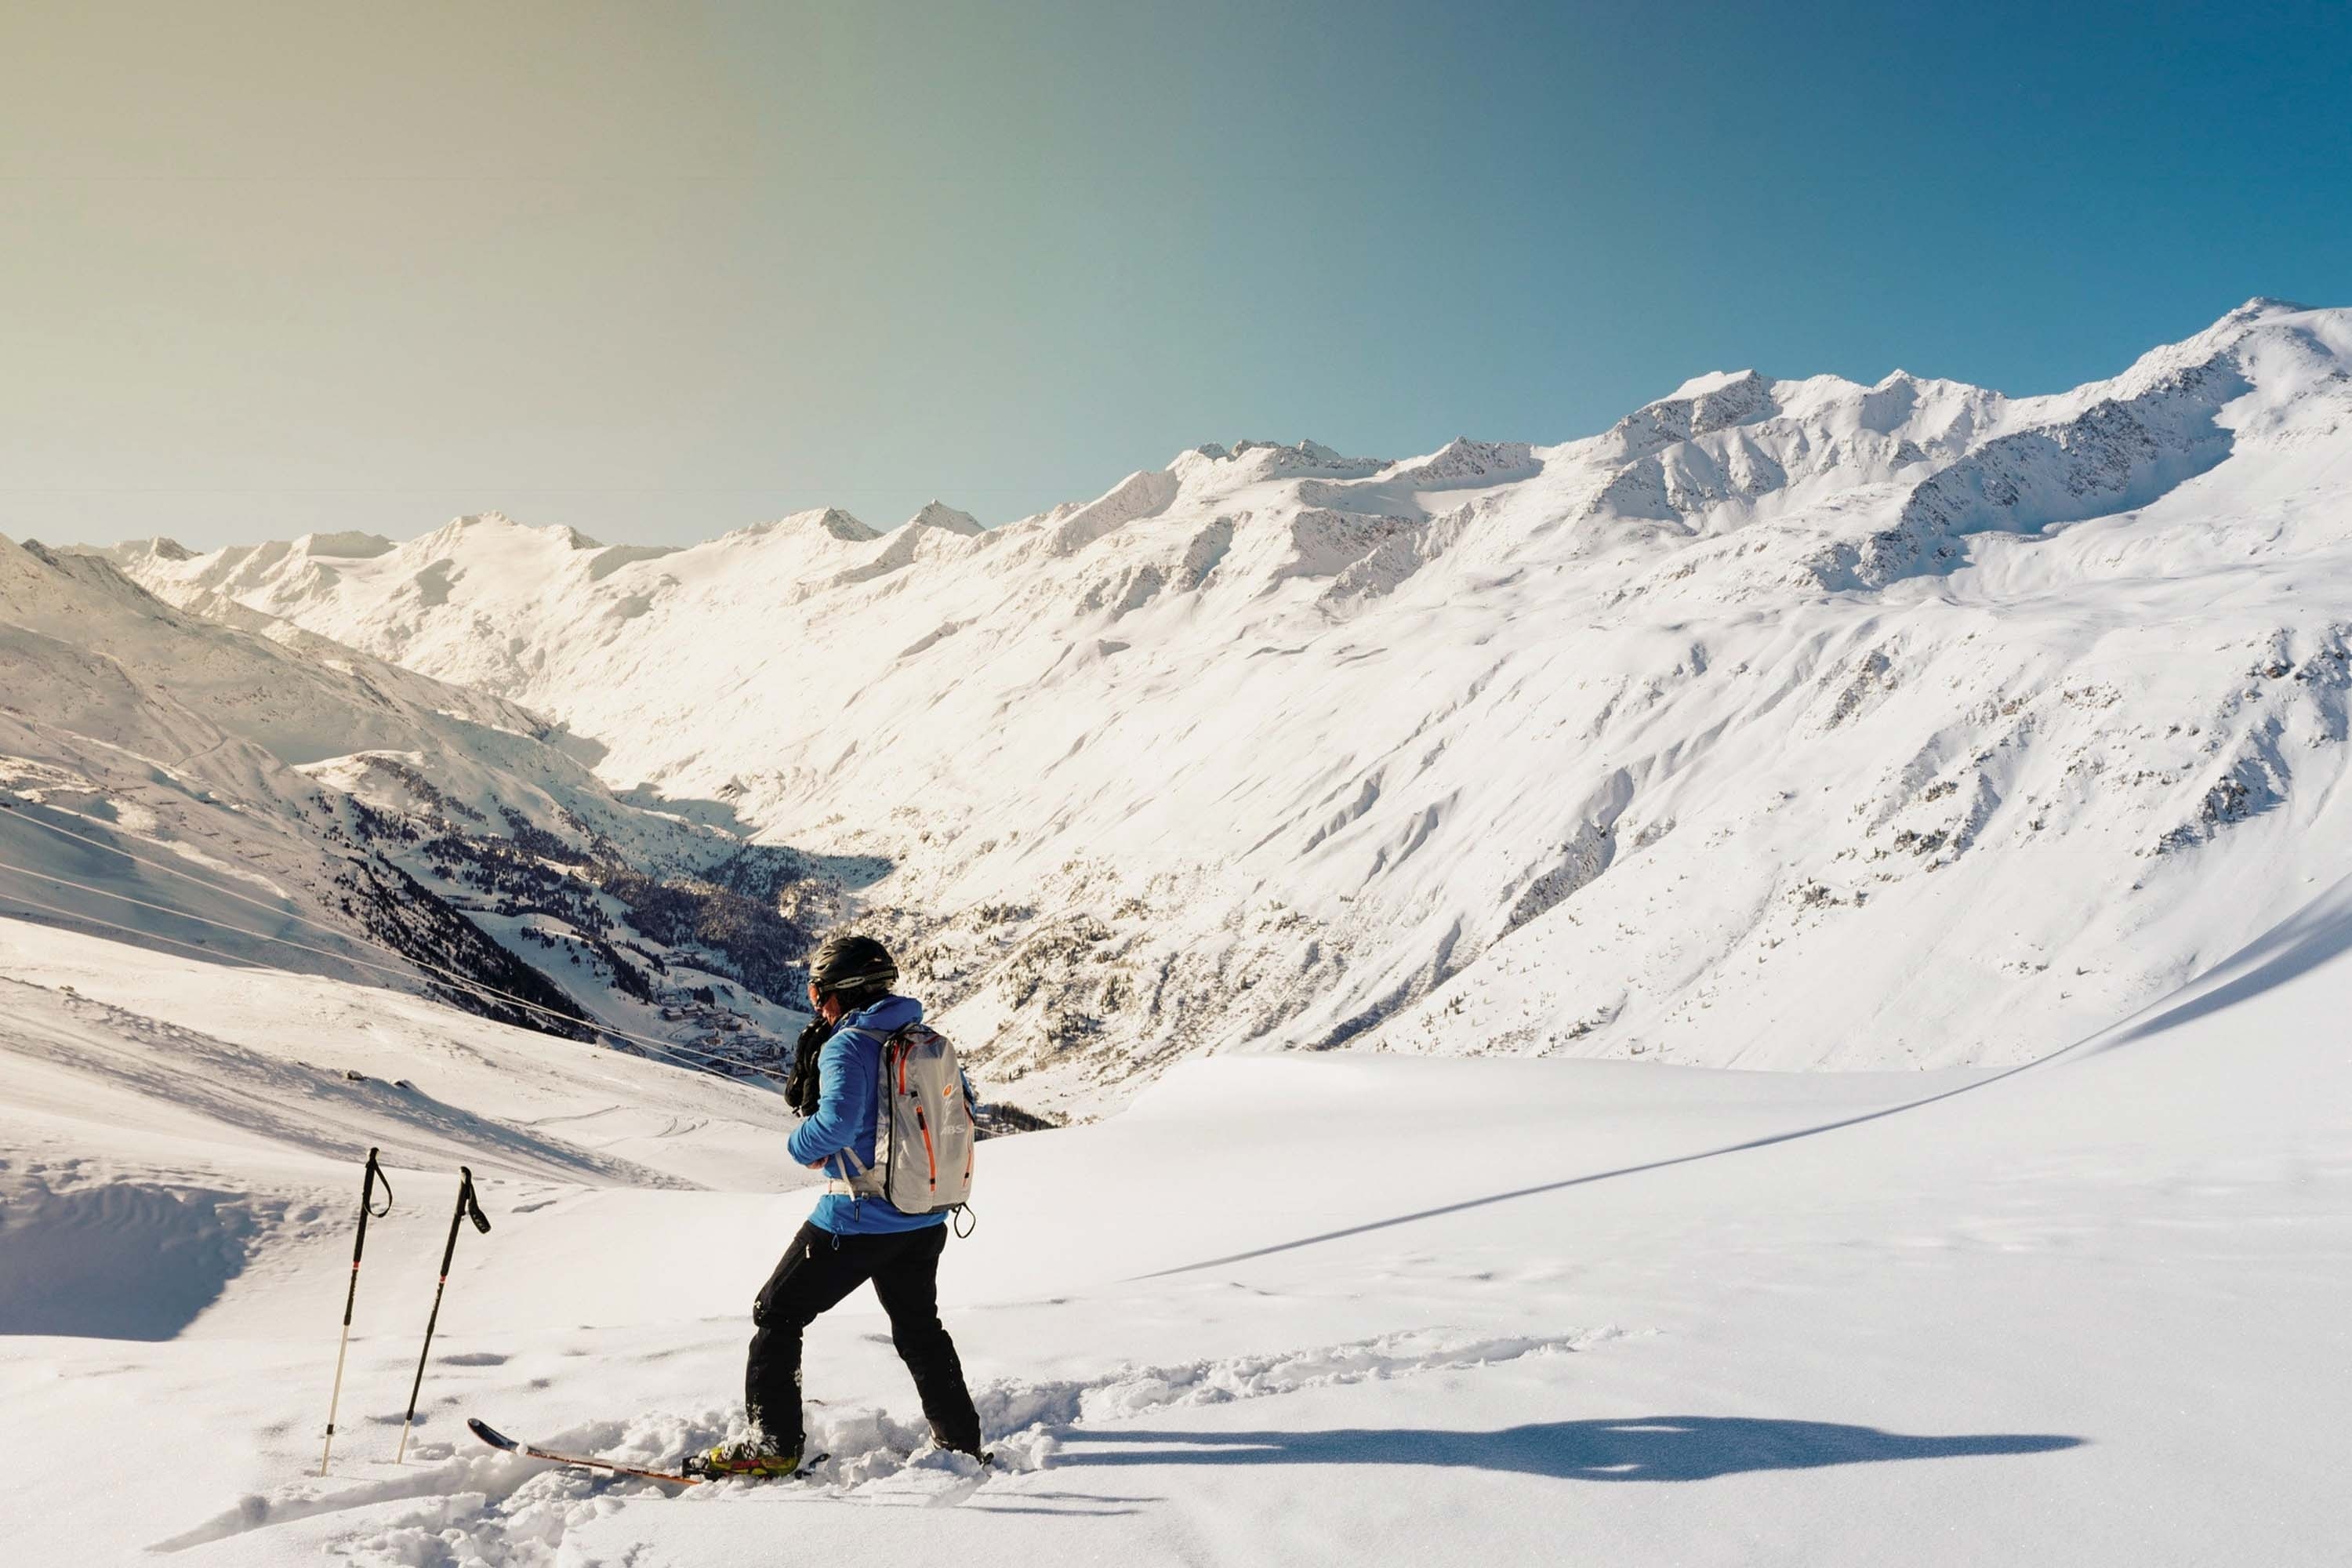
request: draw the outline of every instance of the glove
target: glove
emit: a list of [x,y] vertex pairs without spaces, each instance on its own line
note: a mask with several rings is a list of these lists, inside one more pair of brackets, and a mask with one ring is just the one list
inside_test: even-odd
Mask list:
[[785,1080],[784,1092],[789,1107],[803,1118],[815,1114],[820,1096],[819,1053],[834,1031],[834,1026],[814,1017],[802,1032],[796,1043],[793,1062]]

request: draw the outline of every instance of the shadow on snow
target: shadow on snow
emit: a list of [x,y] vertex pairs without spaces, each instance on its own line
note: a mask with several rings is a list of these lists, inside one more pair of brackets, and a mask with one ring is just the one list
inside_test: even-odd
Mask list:
[[1595,1481],[1693,1481],[1744,1472],[1798,1469],[1874,1462],[2051,1452],[2083,1446],[2082,1437],[2045,1434],[1905,1435],[1865,1426],[1810,1421],[1713,1416],[1670,1415],[1547,1423],[1489,1431],[1360,1428],[1307,1431],[1196,1432],[1103,1429],[1076,1431],[1055,1458],[1055,1468],[1087,1466],[1302,1464],[1358,1464],[1465,1468]]
[[[1971,1082],[1891,1106],[1728,1144],[1471,1198],[1136,1276],[1145,1280],[1216,1268],[1498,1204],[1805,1140],[1923,1109],[2066,1059],[2084,1060],[2147,1038],[2259,996],[2352,948],[2352,876],[2347,876],[2288,918],[2179,992],[2124,1024]],[[2199,984],[2210,987],[2182,997]]]

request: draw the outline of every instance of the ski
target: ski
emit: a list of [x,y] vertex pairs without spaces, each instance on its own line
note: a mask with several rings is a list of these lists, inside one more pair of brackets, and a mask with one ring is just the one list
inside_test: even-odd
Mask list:
[[[679,1486],[693,1486],[716,1479],[626,1464],[607,1458],[553,1451],[510,1438],[479,1419],[468,1417],[466,1425],[485,1444],[506,1452],[551,1463]],[[814,1467],[830,1458],[829,1454],[817,1454],[805,1460],[793,1479],[807,1475]]]
[[479,1419],[468,1417],[467,1424],[475,1436],[486,1444],[507,1452],[567,1467],[594,1470],[680,1486],[700,1485],[700,1479],[680,1473],[631,1465],[597,1457],[576,1455],[549,1450],[509,1437]]

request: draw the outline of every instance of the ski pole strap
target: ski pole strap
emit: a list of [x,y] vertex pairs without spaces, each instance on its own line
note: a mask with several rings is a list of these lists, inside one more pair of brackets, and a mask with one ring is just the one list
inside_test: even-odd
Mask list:
[[[379,1163],[377,1149],[371,1146],[363,1172],[362,1191],[355,1238],[352,1264],[356,1274],[363,1249],[367,1223],[370,1217],[383,1217],[389,1214],[393,1202],[393,1190]],[[380,1209],[373,1205],[373,1193],[378,1182],[382,1184],[384,1193],[383,1206]]]
[[469,1168],[461,1165],[461,1184],[459,1201],[461,1208],[481,1234],[488,1234],[491,1228],[491,1224],[480,1207]]
[[[376,1217],[383,1217],[388,1215],[393,1203],[393,1187],[379,1163],[379,1149],[370,1147],[363,1176],[362,1205],[363,1211]],[[384,1191],[383,1205],[380,1210],[373,1206],[373,1190],[380,1182]]]
[[[352,1268],[343,1318],[343,1327],[347,1337],[355,1302],[356,1288],[369,1218],[388,1215],[393,1203],[393,1190],[379,1163],[379,1149],[371,1146],[363,1171],[362,1197],[356,1227]],[[373,1192],[379,1181],[383,1185],[385,1194],[382,1210],[373,1207]],[[332,1412],[331,1407],[329,1436],[332,1436]],[[339,1352],[338,1386],[339,1392],[341,1358]]]
[[487,1234],[490,1228],[489,1222],[480,1209],[476,1196],[469,1168],[461,1165],[461,1181],[441,1263],[440,1276],[446,1281],[453,1260],[455,1247],[463,1221],[470,1218],[479,1232]]

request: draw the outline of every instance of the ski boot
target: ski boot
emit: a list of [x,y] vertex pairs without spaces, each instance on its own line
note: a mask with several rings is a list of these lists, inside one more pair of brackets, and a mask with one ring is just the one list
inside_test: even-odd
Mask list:
[[984,1468],[995,1468],[995,1457],[992,1450],[986,1450],[981,1447],[976,1436],[969,1444],[951,1440],[934,1425],[931,1429],[933,1446],[941,1450],[957,1453],[974,1459]]
[[758,1479],[784,1479],[794,1475],[800,1467],[801,1454],[799,1449],[785,1450],[772,1437],[754,1436],[716,1446],[705,1452],[689,1457],[683,1468],[683,1473],[697,1479],[712,1480],[737,1478]]

